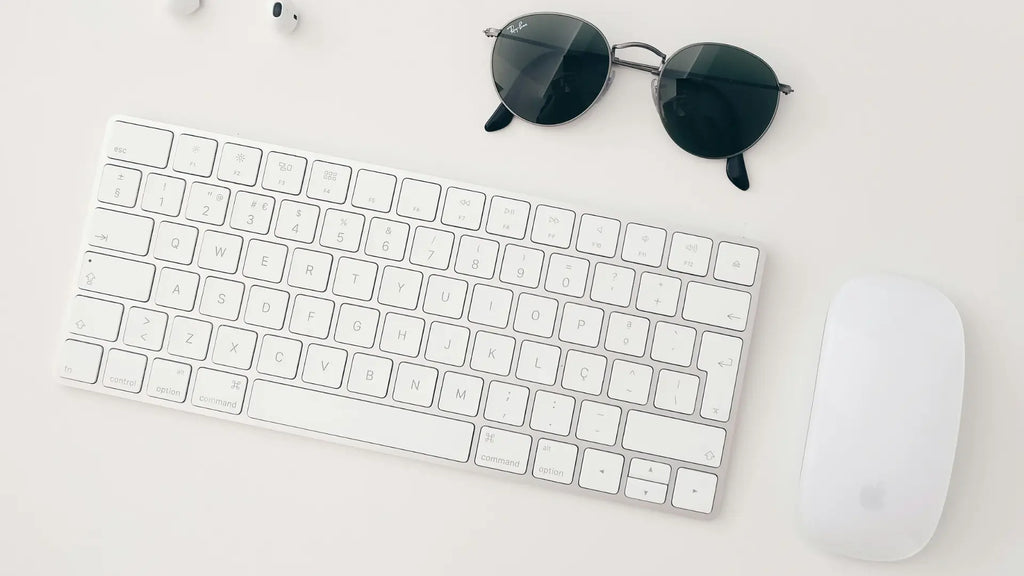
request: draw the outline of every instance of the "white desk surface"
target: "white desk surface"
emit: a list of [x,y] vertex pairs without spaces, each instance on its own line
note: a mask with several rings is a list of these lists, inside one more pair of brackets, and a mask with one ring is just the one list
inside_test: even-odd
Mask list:
[[[0,402],[0,573],[13,575],[344,574],[941,574],[1024,574],[1024,431],[1022,374],[1024,214],[1020,176],[1024,9],[1019,2],[656,1],[344,2],[301,0],[302,28],[287,39],[270,30],[264,1],[212,0],[189,20],[175,19],[156,1],[4,2],[0,41],[0,170],[4,202],[0,272],[0,347],[4,372]],[[53,381],[50,368],[105,120],[114,113],[130,114],[612,209],[633,203],[637,216],[675,214],[680,222],[759,239],[769,258],[722,516],[711,522],[694,521],[353,449],[68,389]],[[907,563],[874,565],[832,557],[810,546],[798,533],[794,503],[823,320],[830,297],[846,278],[874,271],[898,272],[931,282],[949,295],[962,312],[968,340],[967,388],[956,464],[944,517],[930,547]],[[697,160],[677,149],[665,135],[651,103],[648,75],[620,68],[613,89],[585,118],[562,128],[541,129],[518,122],[496,135],[481,130],[497,101],[489,80],[490,41],[480,31],[524,12],[552,9],[584,16],[615,41],[643,40],[668,50],[709,39],[742,45],[764,57],[797,92],[785,98],[770,133],[747,155],[753,190],[739,193],[725,180],[724,163]]]

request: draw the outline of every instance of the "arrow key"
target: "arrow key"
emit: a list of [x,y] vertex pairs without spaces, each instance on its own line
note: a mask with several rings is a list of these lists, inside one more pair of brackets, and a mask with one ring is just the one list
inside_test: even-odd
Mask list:
[[625,495],[629,498],[640,500],[657,504],[662,504],[665,502],[668,485],[664,484],[660,484],[641,479],[631,477],[627,479],[625,489]]
[[669,465],[662,463],[639,458],[633,458],[630,463],[628,475],[629,477],[667,485],[670,479],[671,469]]
[[162,347],[168,317],[165,313],[137,307],[133,307],[129,311],[124,334],[124,343],[129,346],[155,351],[159,351]]
[[580,487],[610,494],[618,494],[624,459],[621,455],[589,448],[584,451],[579,481]]

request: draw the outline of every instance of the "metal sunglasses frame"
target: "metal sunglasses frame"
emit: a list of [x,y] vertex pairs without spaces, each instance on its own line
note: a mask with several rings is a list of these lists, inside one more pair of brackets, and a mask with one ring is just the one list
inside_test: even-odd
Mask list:
[[[522,15],[512,19],[500,28],[486,28],[483,33],[488,37],[497,38],[503,30],[525,17],[549,15],[567,17],[587,25],[598,33],[608,49],[609,57],[608,71],[602,89],[590,104],[579,114],[559,124],[542,124],[523,118],[507,107],[496,86],[493,87],[501,102],[484,126],[486,131],[491,132],[499,130],[509,125],[515,116],[529,123],[542,126],[553,126],[569,123],[584,115],[601,99],[612,83],[615,65],[650,73],[655,76],[651,85],[653,102],[664,124],[664,115],[659,105],[658,94],[660,84],[667,62],[683,51],[696,46],[723,46],[747,52],[762,62],[776,79],[775,85],[749,84],[754,86],[777,91],[783,95],[794,93],[793,87],[777,81],[777,75],[768,63],[756,55],[733,45],[707,42],[691,44],[679,49],[670,56],[651,45],[643,42],[628,42],[611,45],[601,30],[585,19],[569,14],[554,12],[537,12]],[[695,156],[711,159],[725,159],[728,179],[739,189],[746,191],[749,187],[749,179],[743,158],[743,154],[759,141],[769,129],[774,120],[778,105],[778,98],[771,118],[760,135],[747,147],[731,156],[723,157],[704,157],[687,151]],[[655,54],[661,61],[657,66],[620,58],[615,52],[628,48],[641,48]],[[497,43],[492,48],[492,63]],[[526,42],[532,41],[519,38],[518,40]],[[730,80],[728,81],[748,84],[740,81]]]

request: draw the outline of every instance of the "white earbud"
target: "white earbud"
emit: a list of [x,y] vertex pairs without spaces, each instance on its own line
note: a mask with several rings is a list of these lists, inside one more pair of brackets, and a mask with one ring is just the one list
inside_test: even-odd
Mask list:
[[293,32],[298,25],[298,15],[295,11],[291,2],[282,2],[273,2],[272,13],[275,28],[281,33],[287,34]]
[[169,7],[172,12],[180,16],[186,16],[194,12],[200,8],[201,0],[168,0]]

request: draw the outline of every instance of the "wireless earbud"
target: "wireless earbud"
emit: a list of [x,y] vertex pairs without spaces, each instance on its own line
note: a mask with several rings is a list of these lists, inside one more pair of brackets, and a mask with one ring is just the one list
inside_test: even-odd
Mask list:
[[169,7],[172,12],[180,16],[185,16],[194,12],[200,8],[201,0],[168,0]]
[[295,11],[290,2],[274,2],[272,9],[272,15],[274,19],[274,25],[279,32],[286,34],[293,32],[298,25],[298,15]]

